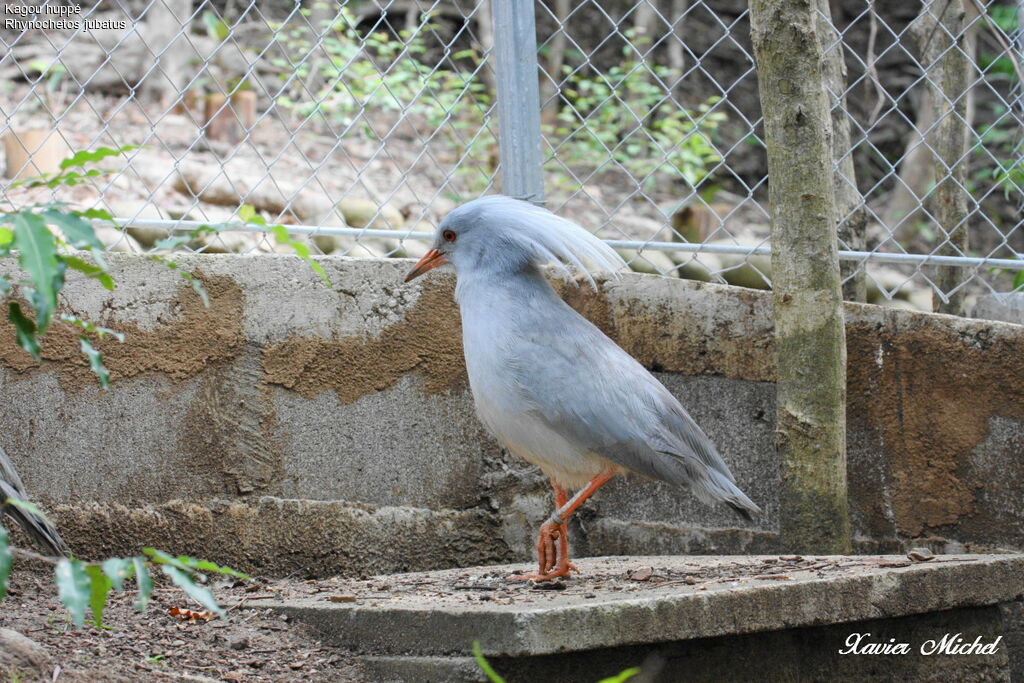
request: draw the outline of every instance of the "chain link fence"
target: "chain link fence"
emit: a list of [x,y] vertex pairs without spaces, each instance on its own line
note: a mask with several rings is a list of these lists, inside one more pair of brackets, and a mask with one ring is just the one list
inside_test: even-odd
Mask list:
[[[117,219],[102,226],[101,237],[111,250],[150,251],[170,235],[206,224],[219,227],[174,247],[214,253],[281,250],[263,228],[239,220],[243,204],[308,242],[315,252],[356,256],[420,256],[443,215],[460,201],[498,191],[543,202],[611,241],[638,271],[764,288],[771,282],[766,160],[746,3],[738,0],[546,0],[542,2],[390,0],[335,2],[163,0],[67,4],[42,1],[6,6],[1,100],[7,179],[50,171],[73,150],[138,146],[104,162],[110,172],[69,188],[0,188],[4,200],[15,205],[57,199],[79,208],[102,207]],[[821,18],[823,41],[842,73],[828,81],[835,128],[850,139],[835,155],[843,272],[847,285],[864,282],[868,301],[928,310],[961,296],[967,311],[987,297],[1024,288],[1024,98],[1021,72],[1023,5],[1011,1],[935,0],[903,4],[836,0]]]

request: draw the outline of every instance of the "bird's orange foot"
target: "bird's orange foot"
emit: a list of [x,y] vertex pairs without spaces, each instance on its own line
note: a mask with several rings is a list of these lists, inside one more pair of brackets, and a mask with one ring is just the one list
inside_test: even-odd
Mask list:
[[565,567],[556,567],[548,572],[542,572],[508,576],[509,580],[529,580],[538,583],[551,581],[562,578],[571,578],[570,571],[578,571],[571,564]]
[[[550,581],[559,578],[569,578],[572,571],[579,571],[573,564],[568,561],[568,547],[565,541],[567,532],[565,524],[558,524],[549,520],[541,526],[538,537],[537,546],[537,552],[539,565],[538,572],[532,574],[516,575],[511,576],[510,580],[532,580],[536,582]],[[556,549],[556,541],[560,541]]]

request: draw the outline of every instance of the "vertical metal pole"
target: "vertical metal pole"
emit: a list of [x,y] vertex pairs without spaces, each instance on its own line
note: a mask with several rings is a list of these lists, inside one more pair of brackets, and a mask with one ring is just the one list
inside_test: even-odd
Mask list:
[[502,191],[507,195],[540,204],[544,203],[544,190],[541,145],[539,80],[534,9],[534,0],[482,0],[491,2],[494,37],[494,55],[496,74],[496,100],[499,123],[499,142]]

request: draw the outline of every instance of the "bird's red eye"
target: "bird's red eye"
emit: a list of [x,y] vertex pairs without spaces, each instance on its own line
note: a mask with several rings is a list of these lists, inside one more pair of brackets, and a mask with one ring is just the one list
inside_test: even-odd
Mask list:
[[454,242],[457,237],[453,231],[449,230],[445,230],[442,234],[443,238],[448,242]]

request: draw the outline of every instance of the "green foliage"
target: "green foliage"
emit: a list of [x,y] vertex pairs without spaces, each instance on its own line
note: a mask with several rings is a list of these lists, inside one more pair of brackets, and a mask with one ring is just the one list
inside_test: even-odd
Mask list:
[[[626,47],[622,63],[598,73],[592,67],[576,68],[565,64],[561,96],[567,103],[559,111],[555,128],[546,132],[559,159],[565,164],[600,167],[609,157],[648,188],[668,179],[680,178],[690,186],[697,186],[722,159],[712,143],[719,127],[728,117],[714,107],[721,99],[713,96],[692,111],[682,107],[666,91],[678,76],[670,68],[638,59],[633,47]],[[628,30],[626,37],[635,44],[642,43]]]
[[479,641],[474,640],[472,644],[472,652],[475,660],[480,668],[492,683],[506,683],[504,678],[499,675],[493,668],[483,655]]
[[230,27],[212,11],[208,10],[202,14],[202,20],[209,37],[221,42],[227,38],[230,32]]
[[2,601],[6,595],[8,588],[8,580],[13,562],[13,557],[9,542],[9,534],[6,529],[0,526],[0,601]]
[[243,204],[238,211],[239,218],[244,222],[260,226],[269,230],[279,244],[286,245],[293,249],[296,255],[308,264],[313,271],[319,276],[325,285],[330,286],[331,282],[321,264],[313,259],[308,245],[293,238],[285,226],[278,224],[270,225],[266,219],[257,213],[253,206]]
[[74,624],[80,629],[84,624],[86,608],[90,601],[92,593],[90,578],[83,563],[75,559],[61,558],[58,562],[55,569],[55,576],[59,598],[69,613]]
[[[201,572],[222,574],[248,581],[250,577],[231,568],[187,556],[173,556],[152,548],[144,548],[143,553],[149,557],[110,558],[100,563],[88,563],[72,558],[60,558],[55,565],[55,579],[59,597],[76,627],[83,628],[87,609],[92,615],[92,624],[98,628],[103,628],[103,614],[111,592],[123,593],[125,580],[135,577],[138,594],[135,607],[141,611],[146,609],[153,587],[150,568],[156,565],[186,594],[205,608],[223,617],[225,613],[208,589],[202,585],[208,578]],[[13,562],[13,555],[6,529],[0,525],[0,601],[6,596],[7,582]],[[11,499],[4,504],[15,504],[42,516],[35,506]]]
[[[275,64],[282,69],[282,80],[292,79],[295,84],[276,104],[304,118],[320,116],[340,127],[342,137],[361,120],[361,136],[377,137],[371,122],[391,112],[415,123],[422,122],[429,136],[442,135],[458,159],[454,173],[466,193],[479,193],[491,182],[494,170],[491,154],[497,143],[487,121],[492,98],[477,72],[483,58],[472,48],[451,53],[450,68],[435,68],[424,56],[428,49],[424,38],[434,27],[428,23],[413,32],[403,31],[397,36],[384,32],[360,33],[352,11],[343,7],[336,18],[313,28],[302,22],[273,27],[284,54]],[[681,107],[665,90],[679,76],[667,67],[638,59],[633,48],[625,49],[622,63],[596,75],[591,67],[565,65],[561,107],[554,123],[543,126],[549,145],[562,164],[553,166],[552,183],[562,186],[575,182],[565,169],[566,165],[578,176],[581,168],[610,168],[618,165],[650,188],[666,180],[679,179],[695,187],[721,159],[712,142],[727,115],[715,108],[719,98],[712,98],[691,110]],[[582,63],[585,56],[569,50],[567,59]],[[628,30],[627,35],[636,45],[644,42]],[[317,87],[316,92],[307,92],[310,83]]]
[[[1018,28],[1017,8],[1012,5],[993,5],[988,8],[987,21],[992,24],[1006,36],[1012,36]],[[1012,59],[1004,54],[995,56],[982,52],[978,57],[978,62],[984,72],[991,74],[999,74],[1016,80],[1016,74]]]
[[[103,247],[89,220],[112,220],[110,214],[102,209],[73,210],[58,201],[12,209],[0,215],[0,257],[17,250],[19,264],[28,277],[15,287],[6,275],[0,277],[0,295],[7,299],[7,319],[15,328],[17,344],[35,359],[41,358],[41,340],[54,320],[75,328],[79,332],[80,348],[103,388],[109,385],[109,373],[103,363],[102,355],[89,337],[102,339],[109,334],[123,342],[123,335],[73,316],[57,314],[58,296],[65,283],[66,270],[70,269],[94,279],[107,290],[114,290],[115,284],[102,254]],[[60,163],[61,172],[15,182],[11,186],[46,187],[73,186],[84,178],[102,174],[106,171],[87,167],[131,150],[134,146],[115,148],[103,147],[90,151],[80,151]],[[181,273],[208,306],[206,293],[198,280],[165,257],[153,255],[153,259]],[[201,226],[186,235],[173,238],[187,241],[202,233],[217,230],[208,226]],[[27,315],[22,302],[11,298],[16,293],[31,305],[32,313]]]
[[249,576],[225,566],[220,566],[212,562],[197,559],[187,556],[179,556],[175,557],[156,549],[148,547],[143,549],[143,553],[148,556],[154,564],[166,565],[175,567],[186,572],[201,571],[227,575],[244,580],[252,580]]
[[[276,60],[275,65],[287,70],[287,80],[293,80],[298,85],[278,99],[278,104],[305,117],[320,112],[341,126],[351,125],[364,110],[402,112],[408,115],[422,115],[434,126],[452,115],[468,114],[479,105],[478,112],[486,111],[487,97],[484,86],[468,74],[448,69],[436,69],[418,59],[427,50],[422,36],[434,27],[428,25],[412,34],[403,30],[397,38],[383,31],[361,35],[357,29],[357,20],[350,8],[342,7],[335,18],[321,26],[311,27],[302,20],[295,25],[275,26],[275,37],[289,57]],[[304,88],[307,83],[323,84],[310,100]],[[304,59],[314,49],[323,52],[328,59]],[[476,53],[463,50],[455,58],[467,58]],[[319,33],[326,30],[323,39],[317,46]],[[332,4],[331,15],[337,10]]]
[[[338,8],[335,3],[320,3],[334,17],[313,28],[304,21],[272,27],[285,55],[271,62],[282,70],[282,80],[295,84],[276,100],[278,106],[307,120],[321,117],[332,124],[331,131],[344,137],[351,130],[361,137],[379,138],[373,122],[382,121],[381,132],[387,131],[396,115],[424,125],[430,137],[443,139],[459,161],[454,170],[468,194],[477,194],[490,184],[494,171],[490,155],[496,140],[486,124],[491,98],[485,83],[473,73],[483,60],[474,49],[460,50],[449,56],[453,67],[456,61],[473,67],[470,71],[442,67],[422,61],[427,50],[425,39],[437,27],[427,22],[414,31],[401,31],[397,37],[384,31],[361,34],[357,29],[358,20],[349,7]],[[307,18],[313,14],[304,8],[303,13]],[[315,49],[318,57],[308,57]]]
[[152,579],[146,570],[145,561],[142,557],[131,557],[133,571],[137,580],[138,588],[138,594],[135,607],[140,611],[144,611],[148,605],[148,602],[153,589],[153,584]]
[[225,612],[217,603],[211,592],[206,588],[195,583],[193,576],[177,567],[169,565],[164,565],[160,568],[168,577],[188,595],[199,603],[206,609],[214,612],[224,618]]
[[33,503],[29,501],[16,498],[9,498],[0,503],[0,509],[7,506],[16,507],[27,513],[35,516],[41,519],[41,520],[49,522],[49,520],[43,512]]

